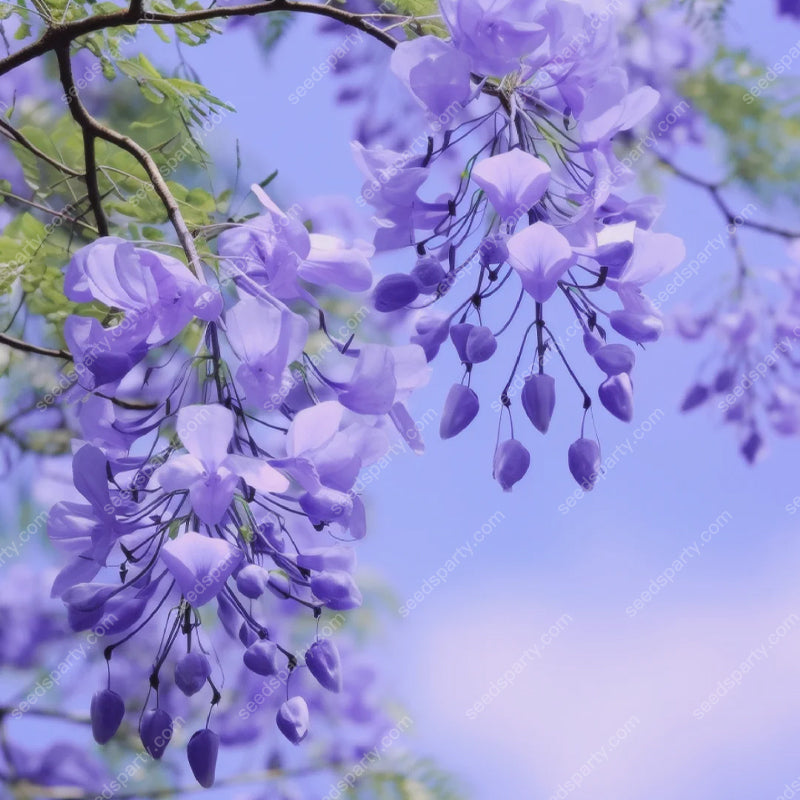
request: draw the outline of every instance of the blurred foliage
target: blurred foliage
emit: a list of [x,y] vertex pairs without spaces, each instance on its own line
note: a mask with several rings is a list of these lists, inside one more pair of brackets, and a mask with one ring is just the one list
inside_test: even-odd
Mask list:
[[[800,120],[796,80],[782,78],[783,64],[779,71],[755,58],[752,53],[745,49],[732,50],[720,45],[707,65],[685,77],[681,87],[684,94],[720,135],[721,154],[730,180],[739,182],[766,203],[772,203],[781,197],[800,202]],[[768,83],[768,91],[758,88],[759,79]]]

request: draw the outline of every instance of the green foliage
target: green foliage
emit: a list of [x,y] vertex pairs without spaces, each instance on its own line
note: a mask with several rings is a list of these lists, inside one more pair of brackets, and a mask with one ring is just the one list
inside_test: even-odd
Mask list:
[[379,761],[372,767],[366,766],[366,771],[343,796],[356,800],[459,800],[464,796],[454,788],[452,778],[443,772],[432,761],[406,759],[390,769],[382,768]]
[[[800,202],[800,120],[796,82],[782,80],[781,75],[757,59],[748,50],[730,50],[720,45],[709,64],[686,77],[681,89],[693,105],[703,113],[721,136],[721,147],[729,172],[729,178],[740,183],[755,193],[766,203],[771,203],[782,197]],[[769,85],[764,91],[757,88],[759,79],[766,79]]]

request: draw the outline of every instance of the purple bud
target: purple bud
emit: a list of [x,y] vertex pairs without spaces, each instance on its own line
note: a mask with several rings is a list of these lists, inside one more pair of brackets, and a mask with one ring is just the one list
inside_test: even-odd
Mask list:
[[709,398],[710,394],[708,387],[702,384],[695,384],[689,389],[682,402],[680,407],[682,412],[687,412],[703,404]]
[[454,345],[459,357],[462,362],[469,363],[469,359],[467,355],[467,344],[468,338],[474,327],[471,323],[458,323],[450,327],[450,337]]
[[356,564],[355,548],[339,544],[328,547],[310,548],[296,556],[296,562],[299,567],[315,571],[330,570],[341,570],[352,572]]
[[415,282],[420,292],[424,294],[434,294],[437,290],[442,281],[446,279],[446,272],[438,260],[429,256],[420,259],[412,270],[411,275]]
[[219,747],[219,736],[208,728],[194,732],[187,745],[187,756],[192,772],[199,784],[205,788],[209,788],[214,784],[217,759]]
[[391,312],[403,308],[416,299],[420,293],[415,281],[411,276],[401,273],[389,274],[379,281],[375,288],[373,300],[375,309],[381,312]]
[[270,572],[269,576],[268,587],[272,593],[281,599],[285,599],[291,595],[291,583],[289,579],[285,574],[277,572]]
[[568,461],[569,469],[573,477],[584,490],[591,491],[599,474],[600,468],[600,447],[593,439],[581,438],[571,444],[568,451]]
[[465,350],[468,362],[473,363],[480,363],[486,361],[493,355],[497,348],[497,341],[489,328],[485,326],[476,326],[470,331],[466,341]]
[[291,743],[297,745],[307,736],[309,724],[309,711],[305,700],[300,696],[294,696],[283,703],[277,712],[276,721],[278,728]]
[[246,597],[253,599],[261,597],[266,589],[269,579],[269,572],[259,565],[255,564],[248,564],[237,574],[236,581],[238,590]]
[[606,409],[616,417],[625,422],[630,422],[633,416],[633,389],[630,376],[624,372],[607,378],[600,386],[598,393],[601,402]]
[[329,608],[335,610],[346,610],[358,607],[362,604],[362,596],[351,575],[347,572],[333,570],[335,571],[323,571],[311,577],[311,589],[315,596]]
[[107,743],[116,733],[122,721],[125,711],[124,702],[119,694],[109,689],[103,689],[94,694],[91,701],[90,712],[92,732],[96,742],[101,745]]
[[624,310],[618,310],[609,313],[609,319],[614,330],[626,338],[638,343],[654,342],[658,339],[663,331],[663,321],[655,315],[644,315]]
[[503,236],[491,235],[483,239],[479,248],[480,260],[483,265],[502,264],[508,257],[508,249]]
[[202,689],[211,674],[211,666],[206,656],[201,653],[191,652],[182,656],[176,664],[174,673],[175,683],[181,692],[187,696],[192,696]]
[[338,650],[330,639],[323,639],[314,642],[309,648],[305,655],[305,662],[310,672],[322,686],[330,691],[337,693],[341,691],[342,685],[341,664]]
[[604,342],[593,332],[585,332],[583,335],[583,344],[588,354],[593,356],[598,350],[604,346]]
[[764,443],[762,438],[758,431],[753,431],[744,442],[741,447],[740,450],[742,454],[749,464],[754,463],[761,451]]
[[593,354],[596,363],[608,376],[612,376],[622,373],[630,373],[635,363],[635,355],[632,349],[623,344],[609,344],[601,347]]
[[280,552],[284,552],[286,543],[283,531],[276,525],[271,522],[266,522],[261,525],[259,529],[265,540],[276,550]]
[[530,455],[527,449],[516,439],[509,439],[499,444],[494,454],[493,476],[498,482],[504,491],[511,491],[513,485],[525,475],[530,465]]
[[258,636],[253,630],[247,622],[243,621],[239,626],[238,635],[239,640],[245,647],[249,647],[257,641],[258,641]]
[[446,399],[440,425],[440,435],[442,439],[452,438],[461,432],[473,421],[479,410],[479,401],[477,396],[471,388],[461,384],[454,384],[451,388]]
[[140,737],[143,745],[148,754],[155,760],[160,760],[173,734],[173,724],[171,716],[160,707],[143,712],[140,728]]
[[553,377],[544,373],[540,374],[536,373],[526,378],[521,394],[521,401],[526,414],[534,426],[542,433],[547,433],[555,406],[555,381]]
[[721,370],[715,377],[714,382],[714,390],[717,392],[726,392],[732,388],[734,384],[736,373],[734,369],[729,368]]
[[257,674],[265,676],[276,675],[279,671],[279,666],[278,662],[279,652],[276,644],[266,640],[261,640],[249,646],[243,655],[243,662],[248,669]]
[[438,353],[441,345],[447,338],[449,325],[447,319],[442,319],[432,316],[422,317],[416,322],[415,328],[416,334],[410,337],[410,342],[418,345],[422,347],[428,362],[432,361]]

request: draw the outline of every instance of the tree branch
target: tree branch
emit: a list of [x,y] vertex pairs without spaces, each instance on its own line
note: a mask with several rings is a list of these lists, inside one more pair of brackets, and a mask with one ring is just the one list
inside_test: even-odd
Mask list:
[[[131,154],[145,170],[155,190],[164,206],[191,268],[199,279],[204,279],[199,256],[193,238],[179,209],[178,205],[156,163],[148,151],[132,139],[106,126],[91,115],[81,101],[72,78],[70,58],[67,44],[56,49],[62,82],[67,89],[68,103],[73,117],[83,130],[85,145],[89,136],[92,144],[84,148],[87,159],[87,183],[90,193],[90,198],[96,217],[101,216],[105,225],[105,219],[98,187],[96,166],[90,173],[89,166],[94,164],[94,139],[99,138],[109,142]],[[97,228],[101,229],[99,217]]]
[[98,231],[100,236],[107,236],[109,232],[108,224],[102,204],[102,196],[98,181],[98,172],[95,151],[95,140],[97,135],[91,124],[91,118],[79,99],[74,81],[68,44],[57,49],[56,53],[58,61],[60,78],[71,115],[82,129],[84,148],[85,180],[89,199],[94,215]]
[[82,173],[64,164],[53,158],[38,148],[16,129],[5,120],[0,117],[0,132],[4,132],[9,138],[13,139],[39,158],[43,160],[60,171],[73,177],[82,177]]
[[62,25],[55,25],[47,29],[38,40],[24,47],[0,61],[0,76],[42,55],[68,45],[77,38],[101,30],[124,26],[143,24],[175,25],[276,12],[308,13],[334,19],[364,32],[392,48],[397,45],[397,40],[370,21],[370,15],[358,15],[334,6],[294,0],[274,0],[227,7],[215,7],[177,14],[144,12],[142,3],[132,0],[129,8],[108,14],[92,16]]
[[72,361],[73,357],[68,351],[41,347],[10,336],[4,333],[0,333],[0,343],[20,351],[40,355],[63,359],[68,361]]
[[800,231],[795,231],[767,223],[742,218],[733,211],[721,195],[722,183],[708,181],[692,174],[679,167],[662,155],[656,155],[657,161],[679,178],[692,185],[705,190],[710,196],[728,223],[740,227],[748,227],[769,234],[791,239],[800,238]]

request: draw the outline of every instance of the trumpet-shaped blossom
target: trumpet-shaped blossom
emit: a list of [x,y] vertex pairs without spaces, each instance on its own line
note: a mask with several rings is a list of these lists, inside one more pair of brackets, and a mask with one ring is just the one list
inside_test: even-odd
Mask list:
[[223,539],[215,538],[190,531],[179,535],[176,539],[171,539],[163,545],[160,555],[161,559],[173,577],[182,595],[195,607],[199,607],[216,597],[223,588],[227,580],[239,565],[243,557],[242,550]]
[[193,510],[206,525],[215,525],[223,518],[233,498],[237,485],[240,479],[257,491],[265,493],[281,493],[290,486],[286,477],[261,459],[237,454],[229,454],[228,450],[234,433],[234,416],[230,410],[220,405],[195,405],[182,407],[177,416],[177,430],[188,453],[173,457],[157,471],[155,476],[162,488],[170,492],[188,489]]
[[493,207],[504,220],[511,219],[515,221],[522,217],[540,200],[547,190],[551,175],[550,167],[541,159],[522,150],[516,148],[507,152],[479,161],[472,170],[471,177],[484,191]]
[[508,241],[509,262],[520,277],[523,287],[537,302],[544,303],[556,292],[558,282],[573,262],[574,256],[568,240],[553,226],[544,222],[537,222],[511,237]]

